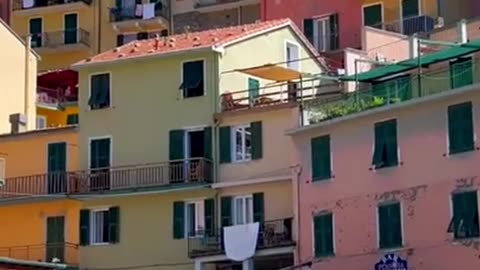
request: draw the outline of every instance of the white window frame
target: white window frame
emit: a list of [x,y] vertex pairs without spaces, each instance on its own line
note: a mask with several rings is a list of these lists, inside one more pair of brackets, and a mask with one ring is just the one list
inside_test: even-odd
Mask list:
[[[36,129],[45,129],[47,126],[47,117],[42,115],[37,115],[36,118]],[[39,124],[42,123],[43,123],[43,125]]]
[[[250,128],[251,126],[249,122],[248,124],[244,124],[235,126],[232,127],[231,136],[231,145],[232,161],[237,162],[242,162],[251,161],[251,147],[250,150],[250,157],[247,157],[246,135],[246,128]],[[237,130],[243,130],[242,135],[241,143],[242,153],[242,157],[241,159],[237,159],[237,149],[236,134]],[[252,137],[251,131],[250,132],[250,137],[251,135]],[[250,138],[251,141],[251,137]]]
[[[105,110],[103,109],[113,108],[113,99],[112,95],[113,91],[112,86],[112,72],[108,71],[105,71],[101,72],[89,73],[89,79],[88,83],[89,87],[89,92],[87,102],[86,100],[87,106],[87,110],[92,111]],[[109,106],[99,109],[92,109],[88,102],[91,96],[92,90],[92,77],[96,75],[102,75],[104,74],[108,74],[109,76]]]
[[[233,197],[232,210],[233,223],[234,225],[238,225],[252,223],[254,218],[253,207],[253,195],[244,195],[242,196],[237,196]],[[239,200],[241,200],[243,205],[242,209],[242,213],[243,223],[240,223],[237,219],[237,212],[239,211],[237,208],[237,203],[235,203]],[[251,217],[247,216],[247,208],[249,209]],[[250,222],[248,222],[249,220],[250,218]],[[251,202],[249,203],[246,202]]]
[[[285,44],[285,59],[287,68],[289,68],[293,70],[300,71],[300,62],[301,54],[300,47],[297,43],[290,41],[286,41]],[[292,56],[292,49],[296,52],[296,56],[290,57],[288,56]]]
[[180,98],[182,99],[186,99],[186,100],[197,97],[202,97],[207,96],[207,71],[206,58],[193,58],[195,59],[184,60],[186,61],[181,61],[180,66],[180,84],[183,84],[184,82],[183,74],[184,64],[192,62],[202,61],[203,67],[203,95],[199,96],[191,97],[186,97],[184,93],[184,89],[180,89]]
[[[193,200],[191,201],[185,201],[184,221],[184,226],[185,238],[190,238],[201,237],[203,234],[204,229],[205,231],[205,208],[204,201],[202,200]],[[189,235],[189,222],[190,222],[188,210],[190,205],[195,205],[195,234],[193,235]]]
[[381,7],[381,27],[382,25],[381,29],[384,29],[384,9],[383,2],[375,2],[373,3],[362,5],[362,26],[365,26],[365,8],[367,8],[380,5]]
[[108,216],[109,210],[109,208],[96,208],[90,210],[90,236],[89,234],[90,240],[90,244],[93,245],[106,245],[110,243],[108,242],[95,242],[95,234],[97,230],[94,218],[95,214],[99,212],[105,212]]
[[[389,201],[383,202],[378,204],[376,208],[376,221],[377,249],[380,250],[386,250],[386,251],[402,249],[405,245],[405,241],[404,218],[403,204],[401,201],[393,200],[394,201]],[[400,209],[400,218],[401,234],[402,240],[401,245],[400,247],[392,248],[381,248],[380,245],[380,218],[379,211],[380,207],[387,206],[394,204],[397,204],[398,202]]]
[[330,39],[327,39],[323,38],[322,41],[323,44],[319,44],[319,34],[318,36],[319,31],[318,31],[320,26],[323,28],[325,36],[326,36],[330,35],[330,38],[332,38],[331,35],[329,27],[330,16],[327,16],[323,17],[313,18],[313,30],[314,36],[313,34],[315,48],[320,52],[330,51]]

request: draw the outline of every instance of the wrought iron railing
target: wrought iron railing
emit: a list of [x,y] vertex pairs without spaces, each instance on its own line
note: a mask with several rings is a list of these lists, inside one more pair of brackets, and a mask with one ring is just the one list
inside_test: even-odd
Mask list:
[[[293,218],[286,218],[282,219],[260,222],[260,229],[257,240],[257,250],[262,249],[282,247],[294,245],[292,225]],[[210,232],[200,231],[190,235],[195,235],[188,238],[188,253],[190,258],[194,258],[204,256],[216,255],[224,253],[223,229],[218,229],[212,233]]]
[[64,172],[54,172],[43,174],[6,178],[3,186],[0,186],[0,200],[4,200],[45,197],[49,197],[61,195],[67,195],[101,193],[112,191],[148,190],[154,188],[165,186],[184,184],[207,183],[211,182],[213,177],[212,161],[202,158],[193,158],[186,160],[177,160],[161,163],[93,169],[84,171]]
[[59,263],[71,265],[78,265],[78,245],[71,243],[43,243],[45,244],[26,245],[18,246],[0,247],[0,257],[6,257],[14,259],[23,260],[33,261],[38,262]]
[[78,28],[74,29],[66,29],[61,31],[47,32],[32,34],[31,35],[32,48],[57,48],[69,45],[82,44],[86,46],[90,46],[90,33],[82,28]]
[[[143,7],[141,6],[137,8],[137,6],[130,7],[110,7],[110,22],[118,22],[131,20],[144,19],[145,17],[143,13]],[[168,21],[170,17],[170,6],[168,5],[168,1],[162,2],[156,2],[154,9],[154,17],[162,17]],[[142,12],[139,11],[142,10]]]
[[55,89],[48,88],[39,86],[38,88],[37,86],[37,104],[39,104],[49,106],[56,106],[67,103],[76,103],[78,100],[78,96],[71,93],[68,93],[68,90],[65,90],[61,88]]
[[436,18],[431,16],[425,15],[418,16],[414,16],[393,21],[380,23],[375,25],[370,26],[392,32],[394,32],[406,35],[412,35],[418,33],[430,33],[435,27],[438,23]]
[[89,5],[92,3],[92,0],[41,0],[31,1],[30,5],[30,1],[20,0],[14,0],[13,3],[13,10],[22,10],[35,8],[53,6],[58,5],[69,4],[77,2],[81,2],[86,4]]
[[240,2],[243,0],[196,0],[195,7],[197,8],[213,6],[230,3]]

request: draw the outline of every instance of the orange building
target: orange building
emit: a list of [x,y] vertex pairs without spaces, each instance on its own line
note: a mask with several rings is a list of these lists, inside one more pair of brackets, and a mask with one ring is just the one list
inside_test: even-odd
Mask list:
[[[67,199],[69,172],[77,170],[77,154],[78,150],[76,125],[66,127],[37,130],[14,134],[0,135],[0,191],[0,215],[3,219],[0,223],[0,270],[4,267],[11,269],[38,267],[54,269],[64,265],[72,266],[78,264],[77,252],[79,216],[79,202]],[[18,261],[5,260],[1,257],[7,257]]]

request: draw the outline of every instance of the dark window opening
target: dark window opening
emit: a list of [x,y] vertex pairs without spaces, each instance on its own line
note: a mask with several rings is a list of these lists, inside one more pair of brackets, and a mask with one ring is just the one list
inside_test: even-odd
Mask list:
[[204,61],[200,60],[198,61],[187,62],[183,64],[182,84],[179,89],[183,91],[183,97],[186,98],[203,96],[205,91],[204,73]]

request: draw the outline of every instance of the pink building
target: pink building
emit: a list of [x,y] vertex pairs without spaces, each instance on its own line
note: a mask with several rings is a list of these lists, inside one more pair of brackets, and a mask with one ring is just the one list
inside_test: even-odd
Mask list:
[[[472,57],[471,53],[480,52],[480,47],[467,52],[462,48],[448,48],[450,56],[439,61],[442,51],[421,60],[430,65],[424,68],[420,85],[416,70],[402,62],[394,67],[381,67],[358,76],[362,89],[359,95],[352,94],[335,100],[306,102],[303,114],[304,126],[288,131],[296,147],[296,162],[301,168],[298,175],[299,197],[299,226],[297,244],[297,263],[312,263],[311,269],[376,269],[375,264],[388,264],[384,256],[389,254],[406,261],[409,269],[478,269],[480,265],[479,191],[480,187],[480,157],[478,136],[480,131],[480,101],[480,59],[478,54]],[[480,46],[480,39],[468,45]]]
[[0,0],[0,19],[4,20],[8,25],[10,22],[10,0]]

